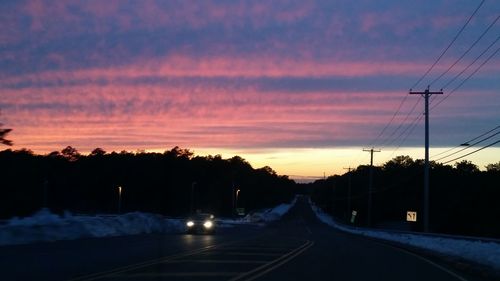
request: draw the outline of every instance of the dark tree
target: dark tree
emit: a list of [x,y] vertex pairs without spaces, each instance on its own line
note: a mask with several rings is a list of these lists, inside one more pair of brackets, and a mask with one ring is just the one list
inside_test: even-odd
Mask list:
[[101,148],[95,148],[90,154],[90,156],[101,156],[106,154],[106,151]]
[[237,206],[249,210],[273,206],[291,200],[294,190],[295,183],[286,177],[280,177],[270,168],[255,169],[246,161],[238,156],[228,159],[223,159],[219,156],[194,157],[190,150],[176,147],[163,153],[149,153],[145,152],[133,153],[125,151],[108,153],[97,147],[88,156],[82,155],[73,147],[68,146],[60,152],[55,151],[44,156],[36,155],[26,150],[14,151],[10,150],[0,151],[0,170],[5,170],[0,199],[0,218],[29,215],[42,207],[44,186],[49,190],[48,207],[55,212],[71,211],[81,213],[116,213],[118,201],[118,186],[122,187],[122,212],[143,211],[175,216],[180,216],[189,213],[192,197],[194,208],[220,215],[230,215],[234,213],[232,195],[236,188],[240,190]]
[[498,163],[494,163],[486,165],[485,168],[488,170],[486,171],[493,172],[500,172],[500,160]]
[[11,129],[5,129],[1,128],[1,126],[3,126],[4,125],[0,123],[0,144],[1,143],[5,145],[12,146],[13,144],[14,143],[10,140],[6,139],[7,134],[13,130]]
[[[497,185],[500,180],[500,163],[486,165],[487,171],[480,171],[476,165],[469,161],[461,161],[452,166],[431,162],[430,221],[432,231],[452,234],[478,236],[500,237],[500,225],[494,223],[500,216],[500,206],[497,202],[500,197],[500,190]],[[387,227],[417,231],[422,229],[422,222],[410,223],[406,222],[406,211],[411,210],[421,214],[423,207],[423,169],[424,161],[420,159],[413,160],[407,156],[398,156],[379,167],[374,167],[372,202],[372,222],[375,227],[383,228]],[[330,177],[325,180],[319,180],[309,185],[312,199],[322,208],[341,221],[349,224],[351,216],[350,211],[354,210],[358,213],[354,224],[362,226],[366,225],[366,221],[368,193],[368,166],[359,166],[357,169],[343,175]],[[348,191],[349,181],[351,185],[351,204],[348,204]],[[352,206],[350,210],[346,210],[348,206]]]
[[76,161],[81,156],[79,152],[74,148],[70,146],[68,146],[62,150],[61,151],[61,155],[67,159],[71,161]]
[[458,171],[468,174],[473,173],[479,172],[479,170],[478,166],[472,163],[471,161],[464,160],[456,163],[455,166]]

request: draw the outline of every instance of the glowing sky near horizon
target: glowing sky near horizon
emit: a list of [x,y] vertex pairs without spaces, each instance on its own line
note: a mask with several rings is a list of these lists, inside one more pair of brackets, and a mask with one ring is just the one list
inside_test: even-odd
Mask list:
[[[391,118],[409,89],[443,51],[480,2],[467,0],[297,1],[97,1],[0,1],[0,122],[15,130],[8,136],[14,141],[14,149],[27,148],[39,153],[47,153],[70,145],[85,153],[99,146],[107,151],[134,150],[160,151],[179,146],[204,154],[240,155],[257,167],[268,165],[282,174],[310,177],[343,172],[342,168],[366,163],[368,158],[360,149],[370,145],[382,148],[379,163],[401,154],[422,158],[423,131],[422,122],[405,138],[395,139],[423,110],[421,100],[410,118],[404,119],[419,97],[408,97],[398,115],[380,138],[376,138]],[[497,54],[467,82],[431,112],[431,143],[436,152],[455,146],[500,124],[500,54]],[[422,90],[452,64],[500,14],[500,2],[486,0],[462,34],[442,59],[415,90]],[[500,36],[499,20],[467,55],[448,73],[431,85],[431,90],[438,90],[476,58],[486,47]],[[468,158],[481,165],[500,161],[500,149],[496,146]],[[500,46],[497,41],[470,69],[443,91],[447,94]]]

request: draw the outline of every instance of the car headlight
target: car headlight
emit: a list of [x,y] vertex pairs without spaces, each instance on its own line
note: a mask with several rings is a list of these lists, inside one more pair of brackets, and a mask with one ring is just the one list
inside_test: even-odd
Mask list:
[[213,225],[214,224],[210,221],[205,221],[203,225],[205,228],[211,228]]
[[193,221],[189,221],[185,224],[189,227],[190,227],[194,226],[194,222]]

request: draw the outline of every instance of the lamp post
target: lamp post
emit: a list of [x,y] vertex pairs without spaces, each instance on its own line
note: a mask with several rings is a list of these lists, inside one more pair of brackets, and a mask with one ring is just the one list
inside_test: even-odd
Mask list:
[[43,185],[43,208],[48,208],[48,183],[49,183],[47,179],[45,179]]
[[239,189],[237,189],[236,192],[235,207],[237,210],[238,206],[238,200],[239,194],[241,190]]
[[118,211],[119,215],[121,212],[121,208],[122,194],[122,187],[120,186],[118,186]]
[[194,190],[196,183],[197,182],[192,182],[191,187],[190,205],[190,211],[192,215],[194,211]]

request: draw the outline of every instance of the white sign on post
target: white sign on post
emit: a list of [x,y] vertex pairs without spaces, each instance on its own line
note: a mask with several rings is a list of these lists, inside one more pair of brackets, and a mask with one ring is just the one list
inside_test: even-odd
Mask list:
[[416,222],[417,220],[417,212],[413,211],[407,211],[406,220],[407,221],[412,222]]

